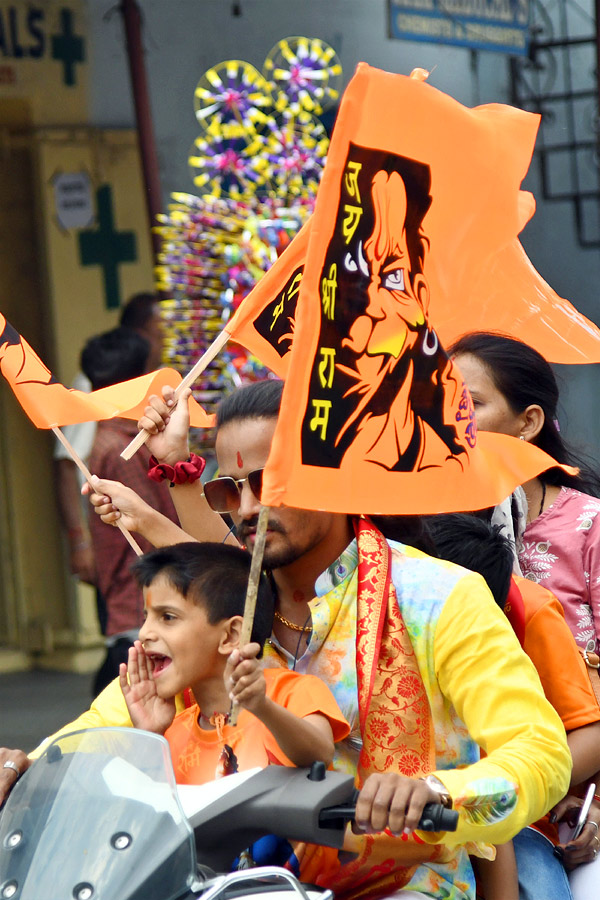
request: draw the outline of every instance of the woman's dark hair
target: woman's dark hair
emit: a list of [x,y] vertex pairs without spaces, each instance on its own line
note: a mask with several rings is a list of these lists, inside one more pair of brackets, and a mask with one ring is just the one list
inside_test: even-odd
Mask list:
[[236,390],[222,400],[217,409],[217,429],[234,420],[258,418],[278,418],[283,388],[283,381],[278,379],[267,379],[246,385]]
[[[135,560],[130,568],[140,588],[149,587],[156,578],[162,575],[182,597],[203,608],[210,624],[216,624],[220,621],[244,613],[246,591],[251,561],[251,557],[246,551],[232,545],[212,542],[184,542],[170,546],[154,549]],[[271,635],[274,612],[274,597],[264,572],[260,578],[251,641],[259,643],[262,649],[265,640]]]
[[449,355],[469,354],[477,358],[487,368],[496,388],[500,391],[515,414],[521,413],[527,406],[535,404],[540,406],[544,414],[544,422],[541,430],[532,442],[561,463],[580,467],[580,476],[570,476],[561,469],[554,468],[540,474],[539,479],[547,484],[572,487],[595,496],[600,496],[600,478],[590,463],[574,452],[562,437],[558,429],[557,412],[559,389],[551,366],[539,352],[523,342],[507,336],[483,332],[474,332],[464,335],[448,348]]

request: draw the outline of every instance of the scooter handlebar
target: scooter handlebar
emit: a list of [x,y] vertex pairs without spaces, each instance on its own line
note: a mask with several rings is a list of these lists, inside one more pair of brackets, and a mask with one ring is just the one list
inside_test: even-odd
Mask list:
[[[440,831],[455,832],[458,824],[458,814],[456,810],[448,809],[437,803],[429,803],[424,806],[418,825],[419,830],[435,832]],[[320,812],[319,824],[326,825],[338,820],[350,821],[354,819],[356,810],[355,804],[356,798],[352,804],[326,808]]]

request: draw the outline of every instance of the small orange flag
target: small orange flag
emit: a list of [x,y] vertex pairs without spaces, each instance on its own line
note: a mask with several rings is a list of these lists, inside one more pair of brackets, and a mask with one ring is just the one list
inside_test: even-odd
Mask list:
[[310,219],[302,228],[277,260],[242,302],[225,327],[232,340],[238,342],[256,356],[265,365],[282,378],[287,372],[294,331],[295,313],[308,245]]
[[495,505],[521,484],[556,463],[538,448],[502,435],[482,434],[478,442],[471,398],[458,371],[444,352],[429,316],[430,306],[458,309],[482,262],[514,240],[524,221],[520,184],[528,167],[538,122],[537,117],[509,107],[497,106],[469,110],[427,84],[360,65],[343,98],[313,216],[296,317],[294,340],[277,428],[264,477],[263,503],[353,513],[422,513],[463,510]]
[[[20,404],[35,426],[39,428],[48,428],[87,421],[97,421],[117,416],[137,420],[143,413],[149,394],[159,393],[164,385],[177,386],[181,380],[180,373],[167,368],[124,382],[89,393],[68,389],[58,381],[23,337],[0,315],[0,371],[6,379]],[[198,427],[211,427],[214,423],[214,417],[209,415],[195,401],[190,400],[192,424]]]

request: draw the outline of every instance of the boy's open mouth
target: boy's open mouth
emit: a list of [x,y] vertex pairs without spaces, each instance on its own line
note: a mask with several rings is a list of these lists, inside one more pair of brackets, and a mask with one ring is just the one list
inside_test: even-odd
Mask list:
[[156,678],[169,666],[171,662],[171,658],[166,656],[160,655],[152,655],[150,659],[153,669],[153,677]]

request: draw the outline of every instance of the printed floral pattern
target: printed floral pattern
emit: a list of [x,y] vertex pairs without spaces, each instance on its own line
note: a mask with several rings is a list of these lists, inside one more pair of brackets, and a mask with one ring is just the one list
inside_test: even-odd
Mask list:
[[519,559],[523,575],[552,591],[562,604],[567,622],[578,644],[584,648],[590,639],[598,640],[600,636],[600,518],[600,500],[564,486],[554,503],[525,528]]

